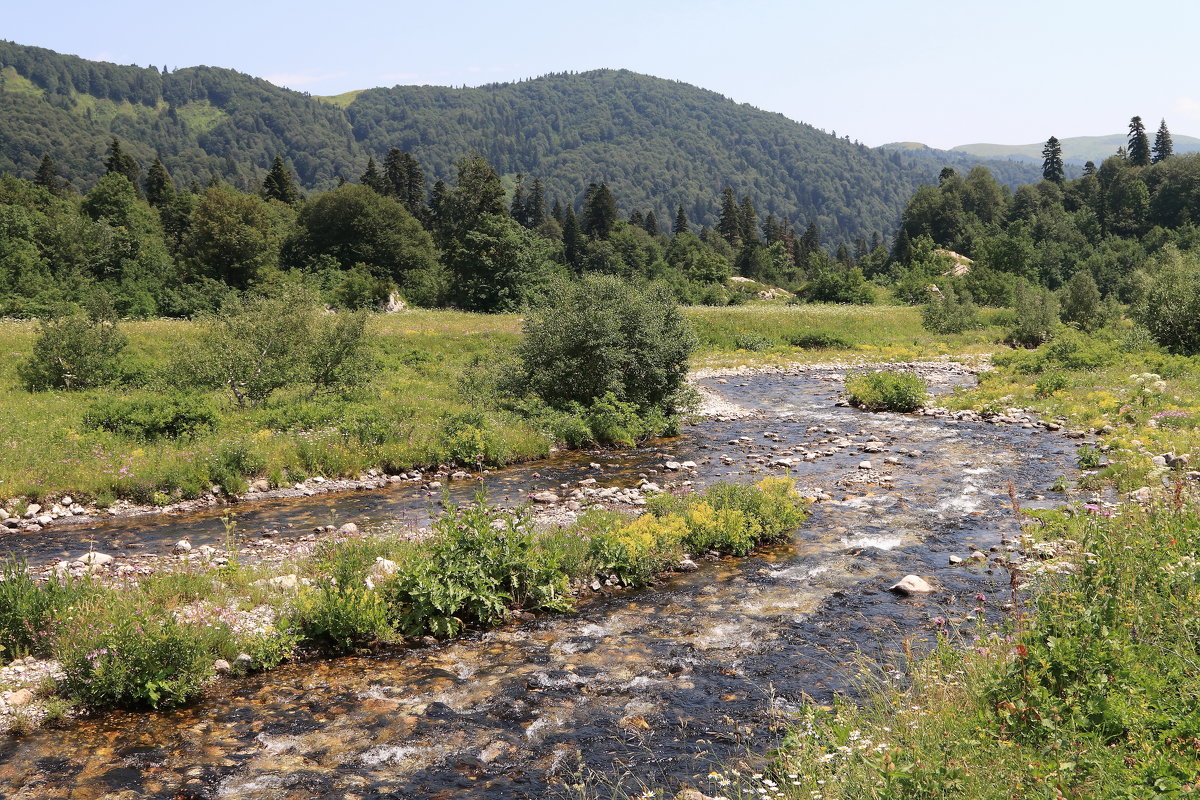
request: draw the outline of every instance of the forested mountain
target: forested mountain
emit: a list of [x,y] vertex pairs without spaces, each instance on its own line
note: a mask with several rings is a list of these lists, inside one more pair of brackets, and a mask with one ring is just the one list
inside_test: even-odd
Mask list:
[[452,178],[454,161],[473,152],[485,156],[508,181],[517,173],[542,179],[548,198],[579,208],[589,184],[605,182],[621,200],[623,213],[639,208],[667,221],[681,204],[694,223],[715,225],[720,211],[717,200],[723,186],[751,199],[758,211],[804,226],[815,222],[827,243],[890,235],[907,200],[918,185],[934,182],[944,165],[964,170],[985,162],[1001,182],[1014,185],[1037,178],[1034,166],[937,151],[902,153],[874,149],[686,84],[613,70],[550,75],[526,81],[474,88],[404,87],[373,89],[321,100],[230,70],[200,66],[171,71],[97,62],[0,41],[0,171],[31,178],[46,153],[78,191],[88,191],[103,173],[106,148],[114,134],[144,170],[157,155],[179,184],[208,183],[214,175],[242,189],[256,188],[278,153],[306,189],[327,189],[362,174],[371,155],[380,160],[392,146],[413,154],[431,180]]
[[[1090,160],[1098,164],[1126,145],[1126,134],[1111,134],[1113,135],[1070,137],[1059,139],[1064,161],[1071,164],[1081,165]],[[955,146],[951,151],[980,158],[997,159],[1011,159],[1041,164],[1043,157],[1043,142],[1021,145],[1009,145],[978,143]],[[1200,151],[1200,139],[1182,135],[1172,135],[1174,151],[1181,154]]]

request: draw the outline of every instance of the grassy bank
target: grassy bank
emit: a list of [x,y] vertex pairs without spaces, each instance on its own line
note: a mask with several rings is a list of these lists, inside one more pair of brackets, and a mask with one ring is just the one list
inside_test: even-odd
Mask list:
[[39,688],[86,707],[177,705],[197,695],[217,668],[234,671],[268,669],[300,653],[342,653],[378,643],[423,636],[450,637],[467,627],[484,629],[506,622],[516,611],[571,611],[575,589],[597,578],[636,588],[675,568],[689,554],[746,554],[759,544],[780,540],[804,520],[805,506],[789,478],[767,478],[753,486],[718,484],[701,495],[660,495],[649,501],[647,514],[634,518],[616,512],[588,511],[572,527],[538,530],[529,513],[503,514],[482,503],[446,512],[423,541],[374,535],[325,545],[313,557],[270,568],[243,566],[233,561],[215,570],[197,562],[195,569],[156,575],[138,582],[33,581],[19,563],[7,562],[0,579],[0,659],[31,655],[60,660],[64,674],[56,685]]
[[[216,484],[235,494],[256,478],[287,487],[309,476],[354,477],[371,468],[397,471],[443,464],[502,464],[545,456],[559,441],[580,435],[578,422],[536,406],[514,407],[496,401],[486,368],[503,360],[520,335],[520,319],[514,315],[484,315],[442,311],[413,311],[371,319],[377,366],[367,387],[344,396],[308,400],[296,391],[281,392],[260,409],[238,409],[223,392],[189,394],[187,404],[202,403],[215,410],[215,421],[182,439],[139,437],[98,427],[94,422],[113,400],[154,402],[163,395],[158,375],[169,366],[178,347],[199,335],[197,325],[182,321],[127,322],[121,326],[130,341],[124,368],[130,376],[126,386],[74,392],[28,392],[19,387],[15,367],[30,353],[36,333],[35,323],[0,321],[0,347],[7,357],[0,362],[0,497],[42,502],[66,496],[104,506],[119,498],[157,505],[199,497]],[[947,337],[923,332],[917,309],[902,307],[792,306],[763,302],[739,307],[688,309],[700,342],[695,365],[755,364],[821,360],[855,354],[877,360],[987,350],[997,333],[991,329]]]

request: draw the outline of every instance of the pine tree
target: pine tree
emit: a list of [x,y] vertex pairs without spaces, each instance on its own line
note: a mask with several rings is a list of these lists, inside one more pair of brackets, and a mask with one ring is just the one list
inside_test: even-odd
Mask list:
[[736,248],[740,245],[742,228],[741,217],[741,210],[738,205],[732,187],[727,186],[723,189],[720,215],[717,227],[717,231],[728,243]]
[[59,178],[56,165],[48,153],[44,154],[34,179],[34,183],[47,189],[56,194],[60,193],[64,185],[63,181]]
[[1095,175],[1097,171],[1097,168],[1093,160],[1087,160],[1083,168],[1083,175]]
[[291,172],[285,165],[281,156],[277,154],[274,158],[272,166],[265,177],[260,190],[260,195],[266,199],[274,199],[289,204],[294,204],[300,199],[300,195]]
[[1130,120],[1128,143],[1128,159],[1133,166],[1145,166],[1149,164],[1151,157],[1149,141],[1140,116],[1135,116]]
[[152,206],[160,207],[172,201],[175,195],[175,188],[171,177],[159,158],[157,156],[147,172],[144,186],[146,199]]
[[1173,155],[1173,141],[1165,120],[1166,119],[1162,119],[1154,141],[1151,163],[1156,163],[1160,162]]
[[819,250],[821,245],[821,240],[819,230],[815,223],[810,222],[801,238],[801,246],[805,254],[810,254]]
[[380,174],[373,156],[370,156],[366,170],[360,178],[360,183],[382,194],[385,190],[383,180]]
[[543,225],[547,217],[544,185],[539,178],[533,178],[528,199],[526,203],[525,212],[529,228],[535,230]]
[[739,207],[739,238],[745,248],[759,243],[757,215],[749,196],[744,196]]
[[689,223],[683,205],[681,204],[677,207],[677,212],[673,223],[672,232],[673,236],[689,232]]
[[522,226],[527,228],[531,227],[528,222],[526,215],[526,208],[527,200],[523,174],[519,173],[515,176],[515,185],[512,200],[510,206],[510,216]]
[[402,200],[406,192],[407,174],[402,151],[398,148],[393,146],[389,150],[384,160],[382,180],[383,194]]
[[578,270],[582,253],[582,233],[576,216],[573,209],[568,207],[563,226],[563,234],[564,256],[568,266],[574,269]]
[[587,235],[600,239],[607,239],[611,233],[618,216],[617,206],[614,198],[606,183],[600,183],[593,191],[589,191],[583,213],[582,229]]
[[643,229],[652,236],[657,237],[660,233],[660,227],[656,216],[652,210],[649,210],[646,215],[643,222]]
[[405,152],[402,156],[404,172],[404,186],[399,198],[412,215],[419,218],[424,214],[425,206],[425,178],[424,173],[417,159],[409,153]]
[[117,173],[125,176],[134,187],[138,195],[141,196],[140,167],[134,158],[122,150],[119,139],[115,137],[111,140],[109,155],[105,163],[106,173]]
[[627,222],[630,226],[644,229],[644,217],[640,210],[635,209],[635,210],[631,212]]
[[1043,158],[1043,164],[1042,173],[1045,180],[1060,184],[1064,181],[1065,173],[1060,142],[1055,136],[1051,136],[1046,142],[1042,152]]
[[556,197],[552,207],[551,216],[560,226],[565,225],[565,213],[561,201]]
[[912,247],[911,240],[907,231],[904,227],[900,227],[895,240],[892,252],[892,258],[894,261],[904,265],[908,265],[912,259]]

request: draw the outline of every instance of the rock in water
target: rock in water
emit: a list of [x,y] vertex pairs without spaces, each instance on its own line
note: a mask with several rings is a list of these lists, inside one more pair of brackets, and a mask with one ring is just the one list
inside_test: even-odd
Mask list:
[[915,575],[907,575],[898,582],[889,588],[890,591],[907,596],[918,594],[927,594],[934,591],[933,587],[924,579]]

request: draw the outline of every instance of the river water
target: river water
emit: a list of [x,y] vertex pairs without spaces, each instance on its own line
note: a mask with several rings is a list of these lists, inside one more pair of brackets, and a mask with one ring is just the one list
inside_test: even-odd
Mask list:
[[[385,649],[369,655],[285,666],[270,673],[222,682],[195,705],[166,713],[112,713],[0,744],[0,796],[7,798],[120,798],[294,800],[305,798],[567,798],[580,781],[703,787],[710,766],[766,750],[779,738],[779,721],[808,698],[821,702],[853,689],[861,655],[886,671],[906,641],[918,648],[935,637],[935,617],[949,619],[969,634],[977,593],[994,615],[1007,596],[1007,577],[978,566],[951,566],[948,557],[987,549],[1017,531],[1006,489],[1011,481],[1027,506],[1074,467],[1074,447],[1054,433],[922,417],[865,413],[834,405],[840,383],[832,373],[749,378],[744,385],[705,383],[725,399],[761,410],[765,417],[697,424],[676,440],[618,454],[577,454],[502,471],[487,478],[493,500],[514,501],[527,492],[593,476],[603,485],[627,485],[668,458],[698,462],[697,483],[783,471],[770,465],[781,453],[830,453],[790,468],[799,483],[831,493],[789,542],[746,558],[710,562],[649,589],[595,597],[573,615],[555,615],[430,647]],[[428,493],[403,485],[382,490],[250,506],[239,515],[243,530],[310,526],[335,521],[426,520],[438,507]],[[215,514],[59,529],[1,544],[36,560],[78,551],[86,538],[110,552],[162,548],[188,534],[195,544],[224,536]],[[933,595],[901,599],[886,588],[909,572],[927,577],[938,589]],[[860,483],[864,458],[891,474],[893,481]],[[885,453],[863,454],[861,443],[883,441]]]

